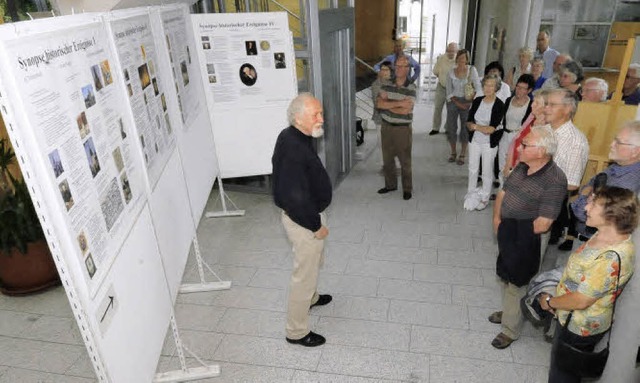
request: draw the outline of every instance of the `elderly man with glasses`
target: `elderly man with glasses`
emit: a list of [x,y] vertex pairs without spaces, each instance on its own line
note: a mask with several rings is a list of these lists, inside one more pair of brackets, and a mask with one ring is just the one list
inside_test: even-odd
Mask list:
[[640,88],[637,86],[640,85],[640,64],[636,63],[633,63],[629,66],[627,74],[624,81],[622,93],[623,93],[622,100],[628,105],[636,105],[640,104]]
[[520,306],[520,301],[525,294],[530,281],[539,271],[541,252],[541,234],[547,231],[560,212],[562,203],[566,194],[567,180],[563,171],[555,164],[553,157],[557,152],[557,142],[553,131],[547,126],[537,126],[523,139],[518,150],[520,154],[520,161],[506,180],[503,188],[497,195],[494,207],[493,218],[494,231],[497,235],[499,253],[496,265],[496,273],[504,284],[502,311],[495,312],[487,319],[492,323],[501,324],[501,331],[491,343],[494,348],[504,349],[520,336],[523,324],[523,317]]
[[594,232],[593,228],[586,226],[586,215],[585,208],[589,196],[601,186],[615,186],[631,190],[637,194],[640,193],[640,121],[629,121],[623,125],[612,142],[610,147],[609,158],[613,163],[601,173],[593,177],[586,185],[582,186],[576,200],[571,203],[571,222],[569,226],[569,231],[566,241],[558,247],[566,251],[572,250],[574,238],[576,238],[583,242],[589,239]]

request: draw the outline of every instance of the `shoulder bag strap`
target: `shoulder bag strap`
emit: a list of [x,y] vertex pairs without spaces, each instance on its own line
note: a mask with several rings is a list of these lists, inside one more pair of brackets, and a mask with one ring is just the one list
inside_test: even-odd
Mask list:
[[[620,279],[620,275],[622,271],[622,267],[621,258],[618,252],[614,250],[609,250],[606,252],[613,252],[616,254],[619,264],[619,271],[617,277],[616,289],[614,290],[614,294],[616,294],[613,305],[611,317],[611,327],[607,330],[608,332],[607,348],[609,348],[611,334],[613,325],[615,310],[616,305],[618,296],[617,294],[619,286]],[[569,323],[572,316],[573,309],[569,314],[565,323],[564,327],[567,328]]]

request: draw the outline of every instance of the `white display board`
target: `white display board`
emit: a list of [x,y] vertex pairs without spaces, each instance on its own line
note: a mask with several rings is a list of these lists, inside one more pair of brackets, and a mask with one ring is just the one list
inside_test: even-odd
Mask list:
[[28,126],[32,132],[37,155],[49,162],[41,181],[57,186],[59,192],[54,204],[64,219],[64,228],[77,242],[71,250],[76,261],[85,266],[81,278],[92,296],[107,274],[145,200],[145,186],[127,106],[122,98],[118,80],[119,73],[113,69],[114,58],[109,49],[109,38],[101,23],[94,23],[53,34],[41,33],[5,41],[3,59],[7,71],[14,74],[15,90],[11,91],[12,98],[19,95],[21,103],[21,127]]
[[270,174],[272,170],[271,159],[277,135],[288,125],[286,110],[290,102],[297,94],[294,50],[286,13],[282,12],[266,13],[216,14],[201,14],[191,15],[202,79],[205,85],[207,105],[210,112],[221,174],[223,178]]
[[107,30],[102,21],[84,16],[77,16],[41,23],[24,23],[0,26],[0,98],[0,108],[57,266],[90,358],[100,381],[149,381],[153,378],[171,313],[172,302],[161,261],[156,234],[151,218],[141,150],[136,140],[132,114],[125,101],[120,68],[116,62]]
[[[99,380],[117,382],[149,382],[153,378],[195,231],[218,171],[210,119],[204,101],[204,90],[198,65],[190,60],[188,47],[195,48],[187,7],[180,5],[120,11],[101,15],[67,16],[44,22],[14,24],[0,27],[0,106],[68,296]],[[187,62],[187,75],[198,81],[176,83],[186,76],[172,74],[171,54]]]

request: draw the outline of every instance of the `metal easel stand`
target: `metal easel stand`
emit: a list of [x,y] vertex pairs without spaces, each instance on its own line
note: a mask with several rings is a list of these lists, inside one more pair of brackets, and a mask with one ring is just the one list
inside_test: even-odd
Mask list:
[[[219,196],[215,203],[217,204],[218,198],[221,202],[223,211],[211,212],[206,212],[204,217],[211,218],[225,217],[238,216],[244,216],[246,210],[239,210],[233,201],[228,197],[224,191],[223,186],[222,180],[219,175],[217,178],[219,190]],[[227,210],[226,199],[230,202],[236,210]]]
[[[194,236],[193,243],[197,266],[200,278],[200,283],[188,284],[182,284],[179,290],[179,293],[187,293],[211,291],[223,290],[230,289],[231,285],[231,281],[223,281],[202,258],[198,241],[197,236]],[[204,272],[203,266],[207,268],[208,270],[217,280],[216,282],[206,282]]]
[[[201,359],[185,346],[183,344],[180,338],[173,308],[172,307],[171,326],[176,346],[176,351],[180,361],[181,369],[162,373],[157,373],[153,381],[155,383],[180,382],[190,381],[208,378],[212,377],[216,377],[220,375],[220,369],[219,365],[206,365]],[[198,367],[187,367],[184,351],[187,352],[202,365]]]

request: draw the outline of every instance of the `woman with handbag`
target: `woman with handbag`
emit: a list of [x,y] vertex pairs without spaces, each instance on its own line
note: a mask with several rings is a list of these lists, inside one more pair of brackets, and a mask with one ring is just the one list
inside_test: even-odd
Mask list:
[[639,204],[635,193],[627,189],[604,186],[591,196],[586,207],[587,225],[597,228],[597,232],[569,258],[554,297],[542,293],[538,301],[543,309],[555,313],[558,320],[553,342],[549,375],[549,383],[580,383],[582,378],[594,378],[601,375],[608,357],[609,341],[605,350],[594,352],[594,348],[612,326],[616,299],[633,274],[635,261],[634,246],[631,235],[638,223]]
[[[459,165],[465,164],[465,156],[468,140],[468,132],[466,125],[469,109],[477,91],[481,88],[478,73],[474,66],[469,65],[470,58],[468,50],[462,49],[456,53],[455,65],[449,72],[447,76],[446,94],[447,106],[446,132],[451,152],[448,162],[455,162]],[[458,140],[461,145],[461,150],[460,154],[457,158],[456,143]],[[458,134],[458,120],[460,123],[460,129]]]

